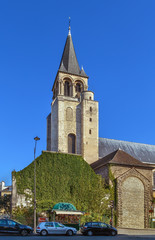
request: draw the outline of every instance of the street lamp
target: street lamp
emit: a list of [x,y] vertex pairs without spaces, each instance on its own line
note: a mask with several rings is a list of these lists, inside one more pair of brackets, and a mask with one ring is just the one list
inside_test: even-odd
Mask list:
[[36,151],[37,141],[41,139],[40,138],[36,136],[34,139],[35,140],[34,155],[34,233],[36,233],[36,164],[35,155]]

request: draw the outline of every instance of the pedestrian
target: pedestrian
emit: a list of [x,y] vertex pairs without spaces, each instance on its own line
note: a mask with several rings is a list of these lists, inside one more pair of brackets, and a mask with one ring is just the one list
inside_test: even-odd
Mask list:
[[110,224],[112,227],[112,219],[110,219]]

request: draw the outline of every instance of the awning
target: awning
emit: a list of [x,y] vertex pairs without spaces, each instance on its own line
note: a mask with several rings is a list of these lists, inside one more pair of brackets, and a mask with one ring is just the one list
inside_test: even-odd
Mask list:
[[54,210],[51,212],[55,212],[58,216],[59,214],[72,215],[83,215],[84,213],[80,211],[65,211],[61,210],[63,211],[59,210]]

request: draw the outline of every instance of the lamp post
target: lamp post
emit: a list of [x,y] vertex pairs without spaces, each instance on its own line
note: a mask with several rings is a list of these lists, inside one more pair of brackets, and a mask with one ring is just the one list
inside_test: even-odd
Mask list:
[[37,141],[41,139],[40,138],[36,136],[34,139],[35,140],[34,155],[34,233],[36,233],[36,164],[35,155],[36,151]]

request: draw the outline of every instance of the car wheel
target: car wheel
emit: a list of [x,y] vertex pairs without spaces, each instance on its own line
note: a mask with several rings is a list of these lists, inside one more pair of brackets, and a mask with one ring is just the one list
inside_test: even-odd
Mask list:
[[111,234],[111,236],[115,236],[117,234],[116,231],[112,231]]
[[93,234],[93,232],[92,231],[88,231],[87,234],[88,236],[92,236]]
[[25,229],[24,229],[19,233],[23,236],[27,236],[28,235],[28,231]]
[[68,230],[67,233],[68,236],[72,236],[73,235],[73,231],[72,230]]
[[40,233],[41,236],[45,236],[49,234],[48,233],[46,230],[42,230]]

